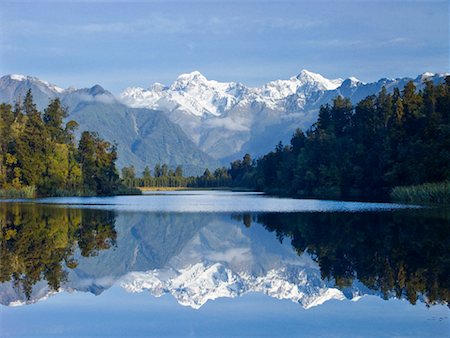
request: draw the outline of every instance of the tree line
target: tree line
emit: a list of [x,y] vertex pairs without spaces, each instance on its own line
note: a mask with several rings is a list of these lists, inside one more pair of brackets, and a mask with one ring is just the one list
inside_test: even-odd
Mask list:
[[317,121],[306,133],[297,128],[288,145],[278,144],[274,150],[255,161],[247,153],[242,160],[233,161],[228,168],[220,168],[221,175],[212,174],[207,170],[204,175],[193,180],[192,186],[204,187],[219,186],[225,181],[229,186],[250,188],[275,194],[299,197],[386,197],[394,187],[422,184],[428,182],[444,182],[450,179],[450,75],[443,83],[435,85],[430,81],[425,82],[423,90],[417,91],[413,81],[407,83],[403,90],[395,89],[391,94],[383,87],[379,94],[369,96],[354,105],[346,98],[338,96],[331,105],[324,105],[320,109]]
[[0,104],[0,195],[7,196],[19,196],[32,197],[35,193],[41,196],[68,195],[110,195],[127,191],[121,181],[115,163],[117,159],[117,147],[102,139],[95,133],[83,131],[77,146],[74,133],[78,125],[75,121],[63,122],[67,115],[67,110],[63,107],[59,98],[51,100],[44,112],[39,112],[34,104],[31,90],[29,90],[23,101],[18,100],[14,106],[7,104]]
[[138,177],[134,166],[126,167],[122,168],[121,174],[123,181],[127,186],[134,187],[173,187],[177,188],[198,187],[207,188],[228,187],[232,186],[233,182],[232,178],[229,173],[228,169],[224,167],[216,169],[213,173],[207,168],[202,176],[183,176],[183,171],[182,166],[178,166],[174,169],[172,169],[166,164],[156,164],[153,171],[147,165],[139,177]]
[[192,177],[183,177],[183,170],[181,166],[177,166],[175,169],[171,169],[166,163],[162,164],[156,164],[152,172],[149,166],[146,166],[139,177],[137,175],[134,166],[122,167],[121,174],[124,184],[130,187],[187,187],[194,178]]

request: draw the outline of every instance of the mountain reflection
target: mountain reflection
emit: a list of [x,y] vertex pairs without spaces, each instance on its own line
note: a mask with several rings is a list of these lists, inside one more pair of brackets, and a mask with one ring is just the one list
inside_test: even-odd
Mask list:
[[68,276],[67,269],[73,269],[77,267],[77,261],[74,257],[74,252],[78,249],[83,257],[94,256],[101,250],[108,249],[116,243],[116,232],[114,228],[115,216],[112,211],[105,211],[59,208],[29,204],[0,204],[0,282],[12,281],[15,287],[29,300],[35,284],[42,280],[46,280],[51,291],[57,291],[63,282],[67,282]]
[[[258,215],[255,220],[264,225],[267,230],[275,232],[281,242],[286,236],[300,256],[305,252],[311,255],[319,265],[323,279],[334,279],[340,288],[348,287],[357,279],[370,289],[380,291],[385,299],[394,295],[398,298],[406,298],[414,305],[419,297],[423,297],[426,304],[448,303],[450,286],[450,220],[448,210],[409,210],[384,213],[378,212],[356,213],[312,213],[290,214],[268,214]],[[249,220],[244,218],[244,223],[247,227]]]
[[261,292],[280,299],[290,299],[307,308],[320,304],[329,299],[352,299],[367,294],[376,294],[386,298],[406,298],[414,305],[418,299],[428,304],[447,303],[449,299],[450,254],[450,236],[449,215],[446,211],[420,209],[376,212],[296,213],[247,213],[243,214],[213,213],[118,212],[103,210],[70,208],[47,205],[0,203],[0,244],[0,302],[4,304],[39,300],[58,290],[78,290],[97,294],[117,283],[130,292],[147,291],[156,296],[172,294],[180,304],[198,308],[211,299],[240,296],[248,292]]

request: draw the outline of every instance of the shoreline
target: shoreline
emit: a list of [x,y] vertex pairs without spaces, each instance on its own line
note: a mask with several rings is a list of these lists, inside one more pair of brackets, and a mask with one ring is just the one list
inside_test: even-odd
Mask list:
[[256,190],[252,189],[241,188],[225,187],[209,187],[211,188],[203,187],[202,188],[196,187],[137,187],[141,192],[162,191],[185,191],[189,190],[204,191],[212,190],[233,191],[237,191],[252,192]]

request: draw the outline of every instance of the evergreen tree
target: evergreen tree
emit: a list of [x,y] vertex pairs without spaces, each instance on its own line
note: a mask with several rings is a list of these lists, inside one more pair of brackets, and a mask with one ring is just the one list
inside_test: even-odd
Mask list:
[[177,166],[174,173],[175,177],[183,177],[183,171],[181,166]]
[[134,165],[129,167],[123,167],[122,170],[122,179],[125,185],[132,187],[135,186],[135,180],[136,178]]
[[43,181],[43,176],[46,170],[46,158],[51,148],[48,139],[48,132],[42,119],[40,114],[36,109],[32,96],[31,91],[28,91],[24,101],[24,107],[26,114],[26,119],[24,127],[24,132],[20,134],[16,141],[17,143],[17,160],[20,165],[22,174],[22,179],[25,184],[32,186],[39,186]]
[[64,143],[71,138],[66,136],[66,129],[63,128],[63,119],[67,117],[66,109],[63,109],[59,97],[50,102],[49,106],[44,110],[43,120],[47,127],[48,132],[51,139],[56,142],[60,143]]

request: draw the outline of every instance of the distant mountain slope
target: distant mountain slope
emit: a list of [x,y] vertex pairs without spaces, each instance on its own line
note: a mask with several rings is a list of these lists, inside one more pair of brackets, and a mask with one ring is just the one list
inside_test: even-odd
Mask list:
[[24,96],[30,88],[38,108],[42,110],[46,107],[50,99],[58,97],[62,100],[63,105],[68,107],[69,115],[68,119],[72,119],[78,122],[80,126],[78,132],[85,130],[98,132],[101,137],[113,143],[117,143],[119,156],[118,167],[134,165],[139,174],[147,164],[152,170],[156,163],[165,163],[173,167],[181,164],[186,174],[202,174],[206,167],[213,168],[219,164],[202,151],[188,138],[180,127],[169,120],[165,114],[159,111],[140,108],[131,108],[118,101],[112,94],[98,85],[88,89],[71,89],[65,90],[35,78],[16,75],[11,75],[0,78],[0,101],[13,103],[19,98]]
[[24,98],[28,90],[31,89],[33,93],[33,97],[38,109],[44,109],[48,104],[49,100],[60,96],[67,91],[65,90],[35,77],[13,74],[11,75],[7,75],[0,78],[0,96],[1,102],[5,102],[13,104],[16,100]]
[[298,75],[287,80],[272,81],[258,88],[251,88],[235,82],[223,83],[207,79],[198,71],[180,75],[169,87],[158,83],[147,89],[135,87],[126,89],[120,96],[122,101],[132,107],[143,107],[159,109],[165,112],[172,121],[180,125],[186,133],[202,150],[223,162],[241,156],[246,152],[256,155],[260,155],[272,149],[278,141],[288,142],[295,128],[308,129],[316,120],[320,105],[332,102],[336,96],[341,95],[349,98],[355,103],[367,96],[378,93],[384,85],[389,92],[398,86],[401,90],[408,81],[413,80],[418,88],[422,88],[424,79],[429,79],[436,83],[442,81],[445,74],[424,73],[416,78],[384,79],[371,83],[364,83],[353,77],[344,80],[340,79],[332,80],[303,69]]

